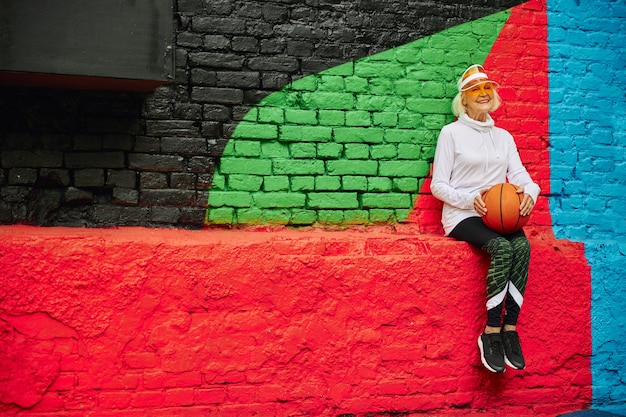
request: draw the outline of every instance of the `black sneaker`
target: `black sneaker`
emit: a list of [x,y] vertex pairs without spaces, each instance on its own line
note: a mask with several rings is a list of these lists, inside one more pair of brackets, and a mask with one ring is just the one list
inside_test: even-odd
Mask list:
[[502,331],[502,339],[505,357],[505,361],[507,365],[511,367],[516,369],[521,370],[525,368],[525,361],[523,356],[519,338],[517,331]]
[[502,336],[498,333],[487,334],[482,333],[478,339],[478,343],[481,355],[481,359],[484,366],[490,371],[500,373],[505,371],[504,356],[502,344]]

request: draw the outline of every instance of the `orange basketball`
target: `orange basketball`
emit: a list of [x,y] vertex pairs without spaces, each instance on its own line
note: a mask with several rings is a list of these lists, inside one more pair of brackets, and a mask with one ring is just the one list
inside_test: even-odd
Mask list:
[[520,205],[523,198],[523,194],[517,193],[514,185],[507,183],[501,183],[495,185],[485,192],[482,196],[487,208],[487,214],[482,217],[483,222],[491,229],[502,234],[508,234],[519,230],[529,221],[529,216],[520,216]]

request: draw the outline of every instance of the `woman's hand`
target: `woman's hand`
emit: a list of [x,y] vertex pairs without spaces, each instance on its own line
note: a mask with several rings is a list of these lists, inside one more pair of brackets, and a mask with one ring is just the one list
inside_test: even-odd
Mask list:
[[529,194],[524,193],[524,188],[522,187],[517,187],[517,191],[518,195],[523,193],[523,197],[520,206],[520,214],[523,216],[529,216],[533,209],[535,204],[532,198]]
[[480,194],[474,198],[474,208],[477,213],[481,216],[484,216],[487,212],[486,204],[485,204],[483,198],[482,200],[482,196],[488,191],[488,188],[487,188],[480,190]]

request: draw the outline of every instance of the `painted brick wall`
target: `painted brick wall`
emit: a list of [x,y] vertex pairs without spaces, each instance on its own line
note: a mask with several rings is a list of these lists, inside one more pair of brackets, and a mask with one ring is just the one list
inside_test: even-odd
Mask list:
[[623,243],[626,232],[626,198],[622,190],[626,182],[626,160],[624,149],[626,145],[625,124],[623,115],[626,110],[626,79],[626,55],[622,46],[626,40],[626,5],[621,1],[589,2],[569,2],[556,0],[548,3],[549,28],[551,97],[550,101],[551,175],[552,190],[551,203],[555,232],[558,237],[584,242],[592,273],[593,375],[594,407],[626,415],[626,356],[620,346],[626,342],[626,294],[624,283],[626,279],[626,248]]
[[[374,59],[388,63],[383,52],[450,29],[442,20],[462,29],[468,15],[475,21],[503,12],[494,7],[444,9],[425,4],[423,9],[388,13],[377,3],[361,2],[353,13],[342,2],[296,3],[178,1],[178,81],[145,98],[125,94],[4,89],[1,138],[3,164],[0,175],[2,221],[55,225],[151,225],[202,226],[211,181],[218,192],[242,191],[244,206],[214,205],[213,221],[227,223],[246,210],[246,223],[346,223],[390,219],[410,223],[398,226],[400,235],[336,234],[309,229],[305,234],[276,234],[276,229],[257,229],[255,233],[222,233],[210,228],[205,235],[137,229],[101,231],[2,227],[0,310],[4,367],[0,374],[0,404],[6,415],[189,415],[296,414],[325,415],[437,411],[464,416],[469,412],[551,415],[587,407],[592,400],[596,408],[624,411],[624,357],[619,348],[624,341],[623,244],[623,198],[617,190],[623,185],[623,63],[622,42],[624,9],[620,2],[527,2],[511,15],[485,60],[510,87],[502,90],[506,103],[497,120],[514,133],[523,157],[544,191],[530,229],[534,248],[531,286],[524,325],[534,366],[526,373],[493,379],[481,372],[473,343],[480,324],[481,293],[458,276],[481,277],[484,259],[466,247],[439,237],[438,206],[427,193],[428,182],[414,184],[372,175],[373,182],[336,175],[274,175],[274,160],[312,160],[312,146],[324,162],[348,162],[345,145],[367,145],[348,147],[354,160],[365,162],[393,161],[394,152],[371,139],[362,143],[315,140],[277,146],[279,137],[254,137],[258,126],[297,126],[296,135],[320,124],[300,98],[318,96],[325,74],[336,81],[341,65],[354,60],[353,69]],[[382,196],[400,190],[419,208],[354,206],[332,210],[303,210],[295,218],[271,196],[293,189],[294,179],[303,192],[329,192],[348,183],[357,192]],[[271,178],[259,182],[258,172],[211,174],[222,151],[229,158],[257,158]],[[321,112],[333,128],[366,127],[357,107],[337,118],[336,108]],[[314,22],[330,22],[333,43],[323,44]],[[441,309],[458,314],[464,327],[450,327]],[[345,26],[324,18],[340,11],[349,17]],[[123,162],[99,157],[102,151],[122,156]],[[440,123],[450,118],[437,110],[431,114]],[[439,331],[464,339],[457,346]],[[95,169],[83,165],[84,158],[98,161]],[[398,30],[398,23],[408,21],[413,30]],[[423,130],[432,135],[438,128],[429,124]],[[277,98],[296,95],[296,103]],[[384,82],[378,92],[390,96]],[[380,114],[376,123],[392,123]],[[336,203],[319,197],[320,205]]]
[[[0,364],[0,415],[52,417],[148,416],[376,416],[401,415],[550,417],[586,408],[591,401],[590,342],[588,266],[582,244],[559,240],[539,230],[528,231],[532,240],[531,279],[520,324],[528,365],[527,370],[492,374],[480,362],[476,340],[485,321],[483,280],[488,261],[465,243],[408,229],[373,228],[348,231],[295,230],[253,231],[193,231],[133,228],[108,229],[46,228],[7,226],[0,228]],[[579,290],[566,292],[554,305],[553,296],[574,285]]]
[[[331,1],[179,0],[174,2],[175,72],[172,82],[148,95],[109,91],[73,91],[43,88],[0,87],[0,223],[100,227],[123,225],[163,226],[202,228],[205,223],[208,194],[216,165],[238,124],[261,100],[304,77],[403,45],[466,22],[499,12],[522,2],[518,0],[503,2],[491,0],[467,6],[461,0],[442,7],[432,0],[410,2],[395,0],[386,2],[335,0]],[[268,180],[268,188],[284,187],[279,182]],[[296,223],[307,222],[310,216],[306,214]],[[427,59],[441,59],[441,51]],[[322,150],[332,156],[335,149]],[[403,188],[417,188],[402,183]],[[11,19],[10,12],[1,17]]]

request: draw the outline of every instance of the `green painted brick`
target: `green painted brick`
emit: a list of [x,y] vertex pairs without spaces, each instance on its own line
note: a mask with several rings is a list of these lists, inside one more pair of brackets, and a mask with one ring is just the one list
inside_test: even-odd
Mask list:
[[258,118],[259,123],[270,124],[283,124],[285,120],[284,111],[282,108],[274,107],[259,107]]
[[290,182],[288,176],[267,176],[263,178],[263,187],[264,191],[268,192],[277,191],[284,191],[289,190],[289,186]]
[[394,112],[386,112],[374,112],[372,115],[373,125],[376,126],[390,127],[394,127],[398,125],[398,114]]
[[216,170],[213,177],[211,184],[211,190],[220,191],[225,189],[226,179],[226,177]]
[[291,211],[287,209],[270,209],[263,211],[263,219],[264,223],[267,223],[277,225],[288,225],[291,217]]
[[404,67],[396,62],[384,61],[368,61],[365,60],[356,62],[354,73],[356,76],[366,78],[381,77],[397,79],[403,77],[405,73]]
[[228,207],[218,208],[212,209],[208,211],[207,219],[208,223],[213,224],[233,224],[235,209]]
[[344,222],[344,212],[340,210],[319,210],[318,213],[318,222],[322,224],[329,224],[336,225],[340,224]]
[[396,145],[392,144],[386,144],[384,145],[375,145],[371,147],[370,152],[372,159],[392,159],[397,157],[398,151]]
[[241,121],[237,126],[233,134],[233,138],[252,139],[267,140],[274,139],[278,139],[278,126],[273,124],[264,124],[252,123]]
[[368,186],[367,177],[363,176],[342,176],[342,187],[344,191],[366,191]]
[[324,126],[294,126],[288,125],[286,126],[281,126],[279,138],[282,141],[296,141],[327,142],[331,140],[333,131],[332,127]]
[[307,194],[307,204],[309,208],[318,209],[351,209],[358,208],[359,204],[356,192],[312,192]]
[[435,146],[424,146],[422,149],[422,158],[428,161],[432,161],[434,157],[434,155],[436,148]]
[[440,64],[444,62],[446,57],[446,51],[442,49],[426,48],[422,51],[421,57],[422,55],[422,61],[426,64]]
[[369,210],[345,210],[344,213],[344,222],[347,224],[365,224],[369,223]]
[[431,114],[429,115],[424,115],[423,122],[423,126],[427,129],[436,131],[437,133],[441,130],[441,126],[445,125],[448,121],[448,116],[441,114]]
[[300,207],[304,207],[306,199],[306,195],[304,193],[286,192],[281,192],[265,193],[259,192],[261,193],[254,193],[252,197],[254,201],[254,206],[260,208],[279,208]]
[[273,173],[275,175],[319,175],[324,173],[324,161],[320,160],[301,160],[279,159],[275,159],[272,161]]
[[350,93],[324,92],[318,92],[314,93],[302,93],[302,102],[303,108],[325,109],[346,110],[350,110],[354,108],[355,101],[353,95]]
[[290,144],[290,153],[293,158],[315,158],[317,154],[317,148],[314,143],[303,142],[294,143]]
[[291,177],[290,176],[291,188],[292,191],[311,191],[315,189],[315,177],[311,176],[295,176]]
[[317,77],[305,77],[297,80],[291,83],[287,88],[291,90],[298,91],[313,91],[317,89]]
[[230,207],[248,207],[252,206],[252,197],[249,192],[241,191],[211,191],[209,194],[209,207],[221,207],[225,206]]
[[415,96],[420,94],[421,88],[421,82],[413,79],[402,79],[397,81],[395,85],[398,96]]
[[450,36],[448,39],[448,43],[447,47],[452,50],[464,51],[477,50],[480,44],[480,40],[478,36],[474,35],[468,31],[466,36]]
[[402,178],[395,178],[393,181],[393,190],[401,192],[416,192],[419,190],[418,186],[418,182],[417,178],[406,177]]
[[339,110],[319,110],[319,124],[325,126],[345,126],[345,118],[346,112]]
[[423,131],[416,129],[385,129],[385,142],[390,143],[419,143],[423,142]]
[[391,98],[392,96],[388,94],[394,90],[394,80],[387,78],[375,78],[370,80],[369,85],[369,90],[371,94],[378,95],[389,95]]
[[406,208],[411,206],[411,199],[409,194],[399,193],[366,193],[361,196],[363,208],[379,208],[383,209],[390,208]]
[[289,145],[284,143],[274,142],[261,142],[261,156],[264,158],[289,158],[290,155],[289,150]]
[[254,107],[247,112],[243,118],[242,121],[254,123],[258,122],[258,115],[259,113],[258,108]]
[[385,131],[381,128],[363,128],[359,127],[345,128],[338,127],[333,129],[335,141],[339,143],[382,143]]
[[290,123],[301,125],[315,125],[318,123],[317,112],[313,110],[285,109],[285,122]]
[[432,81],[428,81],[421,84],[421,88],[420,92],[422,97],[426,97],[430,98],[435,97],[441,97],[445,95],[445,85],[440,82]]
[[322,191],[336,191],[341,189],[341,180],[339,176],[319,176],[315,178],[315,190]]
[[339,160],[337,161],[327,161],[326,164],[329,175],[367,175],[372,176],[377,174],[378,168],[378,162],[370,160],[358,160],[354,161],[350,160]]
[[380,95],[376,96],[359,94],[356,98],[356,109],[370,111],[385,111],[400,112],[406,108],[406,102],[405,98],[397,96]]
[[251,208],[247,209],[237,209],[236,214],[237,222],[240,224],[252,225],[263,224],[264,220],[263,221],[263,216],[264,210],[257,208]]
[[398,62],[408,64],[413,64],[421,62],[421,50],[424,48],[412,47],[408,44],[407,47],[401,48],[396,48],[395,53],[395,58]]
[[296,225],[309,225],[315,223],[317,219],[317,212],[313,210],[303,210],[293,209],[289,220],[289,224]]
[[403,129],[418,129],[422,127],[424,122],[423,121],[423,115],[412,112],[400,112],[398,115],[398,123],[397,127]]
[[343,152],[343,145],[335,143],[317,143],[317,157],[323,159],[336,159],[340,158]]
[[396,209],[395,211],[395,215],[396,219],[400,222],[406,222],[411,211],[411,209]]
[[346,117],[346,126],[363,127],[368,127],[372,124],[371,121],[371,117],[370,112],[366,111],[353,111],[351,112],[347,112]]
[[406,98],[406,108],[409,110],[424,114],[427,113],[431,113],[446,114],[450,113],[450,100],[446,99],[440,99],[432,98],[428,99],[418,98]]
[[390,209],[370,209],[369,212],[369,216],[370,222],[375,223],[392,223],[395,219],[395,211]]
[[365,144],[347,144],[344,146],[345,156],[348,159],[370,159],[370,146]]
[[255,157],[260,156],[261,152],[261,146],[260,142],[256,141],[236,140],[238,141],[230,141],[235,143],[235,156],[244,157]]
[[222,157],[220,161],[220,171],[224,174],[242,174],[265,175],[270,175],[272,172],[272,163],[270,160],[247,158]]
[[385,177],[372,177],[368,179],[368,183],[367,190],[370,192],[387,192],[391,191],[392,187],[392,179]]
[[232,191],[249,191],[247,192],[259,191],[263,182],[263,177],[259,176],[251,175],[233,174],[228,176],[228,189]]
[[403,143],[398,144],[398,159],[420,159],[422,147],[419,145],[415,144]]
[[402,161],[379,161],[379,175],[390,177],[423,177],[428,174],[429,164],[423,161],[400,160]]
[[231,156],[235,156],[235,140],[228,140],[222,152],[222,157]]
[[345,91],[344,78],[343,76],[335,75],[320,75],[318,81],[318,91],[328,91],[341,92]]
[[345,77],[345,90],[349,92],[358,93],[364,93],[368,91],[368,81],[366,78],[358,77]]

